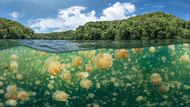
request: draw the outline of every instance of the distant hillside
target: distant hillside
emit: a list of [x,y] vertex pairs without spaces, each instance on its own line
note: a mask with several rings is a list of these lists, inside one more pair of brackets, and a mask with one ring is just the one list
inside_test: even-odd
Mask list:
[[0,23],[4,22],[4,23],[0,28],[0,37],[7,38],[21,38],[42,39],[61,39],[82,40],[131,40],[136,39],[134,40],[155,39],[190,39],[190,21],[187,21],[176,17],[172,15],[161,12],[157,12],[155,13],[151,13],[137,16],[129,18],[129,19],[113,21],[107,21],[89,22],[82,26],[79,26],[76,30],[72,30],[64,32],[44,33],[37,33],[33,35],[32,34],[33,32],[29,29],[15,22],[9,21],[11,20],[1,19]]
[[151,13],[138,16],[123,20],[117,21],[94,22],[90,22],[76,29],[73,39],[89,39],[89,40],[93,39],[114,40],[112,39],[119,40],[140,39],[165,39],[170,38],[174,39],[179,38],[190,38],[190,22],[176,17],[172,15],[163,13],[162,12],[159,12],[155,13]]
[[33,30],[32,30],[28,28],[27,28],[19,23],[15,21],[7,20],[9,19],[0,18],[0,39],[28,39],[32,37],[33,34],[34,36]]

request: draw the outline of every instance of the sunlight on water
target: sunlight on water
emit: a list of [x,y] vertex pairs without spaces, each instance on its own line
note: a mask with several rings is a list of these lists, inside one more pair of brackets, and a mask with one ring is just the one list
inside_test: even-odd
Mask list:
[[188,106],[190,103],[190,60],[189,62],[190,48],[188,43],[182,44],[136,48],[127,48],[119,49],[105,48],[90,50],[59,53],[54,53],[37,50],[23,46],[18,46],[11,48],[0,50],[0,106],[13,106],[26,107],[30,104],[30,107],[37,107],[41,106],[46,107],[61,107],[65,106],[72,107],[98,107],[113,106],[122,107],[120,106],[129,107],[150,107],[161,106],[165,107],[184,106]]

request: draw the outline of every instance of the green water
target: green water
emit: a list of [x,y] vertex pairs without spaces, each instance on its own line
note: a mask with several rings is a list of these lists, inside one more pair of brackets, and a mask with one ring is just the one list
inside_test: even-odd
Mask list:
[[190,49],[189,44],[178,44],[174,45],[169,45],[149,47],[139,48],[115,49],[110,48],[81,51],[54,53],[37,50],[23,46],[18,46],[2,50],[0,50],[0,106],[37,107],[113,107],[189,107],[190,103],[190,60],[189,62]]

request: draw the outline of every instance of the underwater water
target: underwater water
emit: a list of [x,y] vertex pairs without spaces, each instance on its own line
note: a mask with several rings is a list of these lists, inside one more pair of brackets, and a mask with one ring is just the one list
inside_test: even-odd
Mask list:
[[[62,45],[63,49],[55,45],[44,48],[44,44],[38,41],[12,41],[12,45],[6,45],[5,48],[1,47],[0,54],[0,106],[4,107],[8,106],[27,107],[189,107],[190,103],[190,48],[189,43],[180,43],[172,44],[169,42],[160,42],[164,44],[157,43],[159,45],[154,46],[149,43],[145,45],[136,42],[137,45],[125,46],[129,43],[124,42],[120,44],[110,46],[111,43],[105,43],[105,47],[100,43],[86,43],[80,44],[75,42],[68,45]],[[102,47],[96,47],[101,44]],[[59,43],[57,40],[55,43]],[[56,53],[55,50],[59,50]],[[157,44],[153,42],[152,44]]]

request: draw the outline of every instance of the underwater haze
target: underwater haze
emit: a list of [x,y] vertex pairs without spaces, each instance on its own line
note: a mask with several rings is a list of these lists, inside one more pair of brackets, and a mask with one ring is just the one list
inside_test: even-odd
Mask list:
[[92,42],[86,41],[57,41],[35,40],[1,40],[0,61],[0,106],[2,107],[6,106],[29,107],[68,107],[189,107],[190,103],[190,58],[189,60],[190,50],[189,41],[165,40],[158,40],[151,43],[155,44],[150,46],[151,42],[141,41],[96,41]]

